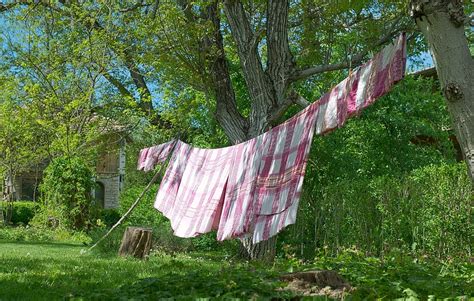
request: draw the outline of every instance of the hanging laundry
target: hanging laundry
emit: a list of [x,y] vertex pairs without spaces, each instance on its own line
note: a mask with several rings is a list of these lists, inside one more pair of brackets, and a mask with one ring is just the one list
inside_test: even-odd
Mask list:
[[[235,187],[226,193],[219,229],[217,235],[218,240],[242,236],[249,233],[253,235],[253,244],[265,240],[276,234],[285,227],[295,222],[304,176],[305,169],[314,132],[323,134],[343,125],[347,118],[354,115],[390,90],[391,86],[403,78],[406,60],[405,49],[405,36],[401,35],[394,44],[387,46],[371,60],[362,66],[320,99],[286,122],[247,142],[246,149],[237,169],[237,176],[229,178],[228,187]],[[364,95],[364,101],[359,101],[352,111],[348,110],[348,103],[355,100],[357,95]],[[359,80],[362,74],[369,74],[368,80]],[[255,162],[260,162],[258,169]],[[236,194],[240,197],[230,197]],[[251,179],[256,179],[255,184]]]
[[[406,41],[404,33],[394,43],[387,46],[369,61],[353,72],[317,102],[312,104],[282,124],[251,140],[229,147],[217,149],[199,149],[178,141],[157,195],[154,207],[170,219],[176,236],[191,237],[217,229],[217,239],[221,240],[252,235],[253,244],[268,239],[287,226],[295,222],[305,171],[313,134],[324,134],[344,125],[347,118],[357,114],[364,108],[389,91],[391,87],[403,77],[406,63],[405,45]],[[139,161],[139,169],[150,170],[164,155],[167,147],[163,144],[141,151]]]
[[195,148],[181,141],[178,141],[169,165],[161,183],[155,202],[154,207],[160,211],[169,218],[175,235],[181,237],[193,237],[210,231],[217,228],[220,217],[220,210],[229,173],[232,166],[236,147],[230,147],[215,149],[205,149]]
[[350,72],[349,76],[337,85],[329,92],[322,96],[318,102],[311,104],[319,106],[316,127],[316,135],[324,134],[344,125],[345,121],[350,117],[359,114],[361,110],[367,107],[389,91],[393,85],[402,79],[405,73],[406,57],[406,39],[405,34],[401,34],[395,41],[388,45],[379,52],[370,60],[355,70]]
[[303,181],[305,168],[314,129],[317,106],[309,106],[294,117],[265,133],[249,141],[235,146],[237,152],[228,182],[216,239],[220,240],[251,235],[254,243],[265,240],[279,232],[286,226],[295,222],[296,214]]
[[318,106],[310,105],[297,115],[263,135],[263,142],[262,157],[256,180],[256,189],[253,202],[253,210],[249,216],[247,228],[253,236],[253,243],[257,243],[275,235],[288,225],[295,223],[297,210],[302,189],[305,171],[315,127]]
[[147,148],[141,150],[139,156],[137,169],[147,171],[153,170],[156,165],[165,161],[168,157],[170,153],[173,149],[173,145],[177,142],[174,140],[158,145]]
[[264,147],[265,139],[266,135],[261,135],[253,139],[233,146],[234,150],[233,164],[228,179],[221,212],[217,234],[217,239],[221,241],[227,239],[241,237],[250,232],[250,221],[253,220],[252,213],[254,210],[256,182],[260,165],[263,155],[262,151]]

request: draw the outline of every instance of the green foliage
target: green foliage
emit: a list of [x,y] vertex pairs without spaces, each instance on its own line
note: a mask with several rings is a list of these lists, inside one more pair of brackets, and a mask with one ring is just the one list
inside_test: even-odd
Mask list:
[[118,210],[116,209],[101,209],[103,210],[99,210],[98,217],[105,225],[109,227],[113,225],[119,220],[121,216]]
[[[16,201],[12,203],[13,207],[13,211],[11,221],[15,225],[28,225],[33,218],[35,213],[39,206],[39,204],[34,202],[28,201]],[[0,211],[2,208],[6,208],[7,205],[6,202],[0,201]]]
[[293,271],[321,269],[335,270],[357,288],[346,299],[353,300],[372,300],[377,299],[390,300],[417,295],[416,300],[431,300],[449,298],[461,300],[469,298],[474,293],[473,288],[474,271],[472,265],[450,261],[441,262],[419,257],[408,256],[401,252],[393,252],[382,258],[371,257],[355,249],[345,250],[335,257],[319,254],[315,260],[290,266],[287,260],[278,260],[273,266],[244,262],[237,262],[216,252],[182,254],[178,253],[171,255],[154,251],[147,261],[86,253],[81,255],[81,250],[84,246],[65,243],[14,243],[2,241],[0,251],[2,262],[0,266],[0,295],[6,300],[53,299],[120,300],[124,299],[149,300],[162,298],[181,299],[211,298],[222,299],[238,298],[243,299],[263,299],[300,297],[288,292],[277,290],[285,284],[278,280],[278,275]]
[[93,175],[91,171],[81,158],[74,157],[61,157],[52,161],[46,169],[44,173],[43,181],[40,187],[42,195],[41,211],[35,219],[38,225],[48,225],[48,223],[56,223],[50,219],[55,219],[60,225],[71,229],[82,230],[92,226],[95,213],[91,192],[94,184],[93,179]]
[[336,270],[358,289],[350,296],[356,300],[362,299],[371,300],[380,298],[388,299],[416,297],[408,300],[438,300],[446,298],[455,298],[459,300],[466,300],[474,293],[473,286],[474,268],[466,262],[446,261],[437,261],[423,257],[412,257],[398,250],[394,250],[382,258],[368,256],[364,253],[356,249],[346,249],[337,256],[333,257],[319,253],[313,263],[299,268],[302,269],[323,269]]
[[288,231],[282,241],[303,246],[305,256],[311,256],[314,249],[325,248],[332,253],[338,253],[341,249],[353,246],[370,253],[379,255],[388,252],[392,249],[397,248],[417,254],[423,254],[434,257],[445,258],[452,256],[468,258],[474,242],[474,230],[472,222],[472,187],[464,164],[454,165],[443,164],[428,166],[418,169],[403,177],[383,176],[371,179],[345,180],[325,187],[316,207],[312,208],[303,203],[296,227]]
[[376,179],[373,183],[372,193],[380,213],[381,223],[381,237],[386,245],[403,247],[407,250],[444,258],[451,256],[466,256],[471,253],[474,242],[474,226],[472,222],[473,214],[472,209],[473,193],[471,184],[464,164],[454,165],[432,165],[413,171],[408,178],[400,180],[385,178]]
[[[269,273],[263,270],[259,270],[252,273],[247,268],[237,267],[224,267],[219,272],[219,276],[216,275],[214,270],[210,270],[202,266],[201,268],[188,271],[171,272],[161,277],[153,277],[141,279],[129,285],[123,285],[117,289],[93,294],[86,294],[87,297],[102,298],[112,300],[117,300],[119,295],[123,298],[155,299],[168,298],[178,299],[197,298],[243,298],[247,299],[266,298],[288,298],[292,296],[292,293],[283,291],[275,291],[280,286],[278,282],[272,282],[268,281]],[[179,261],[172,262],[167,267],[175,269],[176,265],[180,265]]]
[[85,244],[91,241],[90,237],[82,232],[74,232],[59,228],[55,229],[49,229],[33,227],[25,226],[27,227],[20,226],[16,227],[0,227],[0,240],[5,241],[28,242],[32,243],[45,242],[60,242],[81,243]]
[[[455,163],[453,147],[449,136],[453,134],[449,129],[450,122],[443,98],[436,89],[437,83],[430,80],[407,78],[388,95],[378,101],[358,118],[353,118],[343,127],[326,136],[314,139],[307,170],[301,203],[296,224],[285,231],[281,239],[281,244],[289,244],[298,257],[311,258],[317,249],[325,248],[333,254],[354,245],[366,252],[373,254],[381,254],[393,248],[444,258],[451,256],[467,257],[470,251],[469,246],[473,244],[472,230],[471,187],[464,165]],[[419,141],[417,137],[429,139]]]

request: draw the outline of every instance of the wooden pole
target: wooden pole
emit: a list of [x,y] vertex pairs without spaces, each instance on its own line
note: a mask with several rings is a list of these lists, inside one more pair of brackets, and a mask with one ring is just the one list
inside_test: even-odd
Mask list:
[[[109,231],[92,246],[87,250],[90,251],[94,248],[107,237],[109,236],[111,232],[117,228],[128,216],[138,204],[145,194],[151,187],[156,181],[158,178],[162,169],[162,165],[161,164],[158,170],[152,179],[145,188],[139,196],[123,216],[118,220],[116,224],[113,225]],[[168,157],[173,153],[177,142],[176,140],[175,142],[172,149],[168,155]]]
[[145,194],[151,187],[153,183],[155,183],[158,178],[160,174],[161,169],[161,165],[160,167],[152,179],[145,188],[139,196],[123,216],[111,227],[109,231],[92,246],[87,250],[90,251],[94,248],[107,237],[123,222],[138,204]]

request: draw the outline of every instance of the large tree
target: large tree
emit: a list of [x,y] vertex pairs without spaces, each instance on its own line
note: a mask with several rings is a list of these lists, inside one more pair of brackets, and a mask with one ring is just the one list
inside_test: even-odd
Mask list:
[[[224,16],[219,14],[219,1],[213,1],[202,8],[200,16],[193,15],[190,1],[180,1],[186,20],[190,22],[200,17],[213,23],[206,41],[204,51],[213,53],[208,55],[208,68],[211,80],[212,91],[216,100],[216,117],[232,143],[242,142],[261,134],[277,123],[290,106],[294,104],[304,106],[309,103],[297,91],[298,84],[308,78],[331,71],[346,69],[359,64],[365,57],[369,49],[373,49],[392,39],[403,27],[402,18],[393,11],[396,7],[391,6],[391,16],[385,16],[381,30],[371,30],[365,45],[357,45],[344,31],[350,31],[354,35],[363,33],[356,29],[368,20],[378,23],[367,8],[363,6],[353,9],[345,7],[333,10],[317,1],[304,1],[293,4],[299,4],[290,15],[290,0],[247,1],[225,0],[222,4]],[[244,116],[238,109],[234,88],[228,64],[228,58],[222,27],[227,28],[231,37],[227,42],[234,47],[240,66],[241,75],[244,81],[250,105],[248,115]],[[275,254],[276,236],[258,244],[252,244],[250,239],[242,240],[241,256],[252,259],[258,258],[271,259]],[[338,35],[345,36],[349,52],[339,51],[329,38]],[[301,52],[305,51],[326,52],[326,56],[305,64],[305,59]],[[315,24],[321,24],[321,38],[316,38]],[[329,28],[325,20],[332,13],[334,25]],[[312,49],[299,41],[314,43],[321,49]],[[382,4],[378,5],[379,12],[386,12]],[[225,16],[227,23],[220,21]],[[338,55],[340,61],[333,62]]]
[[[405,15],[406,4],[389,1],[341,1],[334,5],[326,1],[296,0],[223,0],[199,1],[181,0],[171,1],[139,0],[132,3],[123,2],[93,3],[78,1],[22,1],[0,5],[0,10],[19,22],[32,19],[54,40],[60,41],[74,50],[60,57],[64,62],[75,59],[82,60],[91,74],[99,75],[100,93],[92,94],[107,103],[107,96],[115,100],[114,93],[125,100],[137,103],[140,108],[150,116],[159,125],[164,113],[162,106],[171,100],[170,108],[181,104],[182,91],[189,91],[188,87],[204,95],[204,101],[194,108],[212,113],[232,144],[253,138],[279,123],[292,106],[302,107],[309,103],[305,99],[315,99],[345,76],[347,70],[359,64],[410,24]],[[248,240],[243,242],[242,255],[248,258],[273,258],[276,238],[267,241],[253,246]],[[159,87],[164,97],[158,102],[159,93],[153,94],[152,87]],[[190,118],[190,122],[194,125],[197,118]]]
[[465,26],[471,25],[474,18],[472,14],[467,19],[465,15],[462,0],[438,0],[430,1],[412,0],[411,5],[412,15],[427,42],[434,61],[441,86],[447,101],[447,105],[453,120],[455,132],[462,149],[465,161],[471,178],[474,183],[474,63],[465,32]]

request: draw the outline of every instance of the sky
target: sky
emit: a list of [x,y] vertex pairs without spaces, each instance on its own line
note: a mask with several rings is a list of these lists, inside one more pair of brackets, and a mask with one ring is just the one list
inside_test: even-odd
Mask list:
[[[412,73],[412,72],[428,68],[433,66],[433,62],[431,56],[428,52],[424,52],[419,55],[415,56],[408,54],[407,69],[407,73]],[[19,34],[21,34],[20,30],[8,25],[4,17],[0,13],[0,49],[5,49],[6,45],[6,41],[2,41],[2,36],[8,35],[14,41]],[[159,105],[163,96],[159,88],[153,83],[149,83],[149,88],[152,92],[154,105]]]

